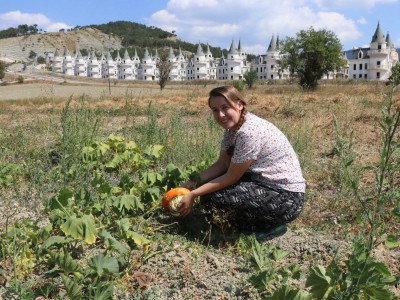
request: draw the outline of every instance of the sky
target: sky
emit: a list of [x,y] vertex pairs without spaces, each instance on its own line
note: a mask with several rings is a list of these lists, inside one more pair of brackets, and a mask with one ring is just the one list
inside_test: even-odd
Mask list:
[[288,36],[295,37],[298,32],[312,27],[317,30],[322,29],[333,31],[341,41],[344,50],[361,47],[368,47],[379,22],[382,32],[389,35],[396,47],[400,47],[400,0],[243,0],[120,0],[116,1],[104,0],[93,1],[89,0],[0,0],[0,30],[24,24],[32,25],[37,24],[39,29],[49,32],[94,24],[98,25],[114,21],[130,21],[150,26],[154,26],[176,34],[180,40],[193,43],[208,43],[212,46],[228,49],[233,41],[236,47],[239,41],[246,52],[257,55],[265,54],[272,37],[283,39]]

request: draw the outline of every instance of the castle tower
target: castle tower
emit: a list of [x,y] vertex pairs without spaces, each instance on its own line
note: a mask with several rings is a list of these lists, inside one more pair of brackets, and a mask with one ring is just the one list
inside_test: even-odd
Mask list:
[[63,56],[60,56],[58,50],[59,49],[56,49],[54,55],[53,60],[51,65],[52,67],[52,71],[55,73],[62,73],[63,71]]
[[78,48],[76,54],[75,59],[75,63],[74,72],[75,76],[83,77],[87,77],[87,59],[83,58],[80,50]]

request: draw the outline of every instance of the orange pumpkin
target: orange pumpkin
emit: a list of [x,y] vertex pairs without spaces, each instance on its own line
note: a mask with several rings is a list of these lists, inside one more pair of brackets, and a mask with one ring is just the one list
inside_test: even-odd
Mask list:
[[165,193],[162,199],[162,205],[165,210],[169,211],[172,215],[177,216],[179,216],[179,213],[177,211],[177,207],[184,195],[190,192],[190,190],[186,188],[181,187],[177,187],[172,189]]

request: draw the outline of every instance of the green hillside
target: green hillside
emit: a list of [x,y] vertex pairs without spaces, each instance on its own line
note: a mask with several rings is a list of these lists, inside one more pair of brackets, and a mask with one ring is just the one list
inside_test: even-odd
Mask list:
[[[175,50],[180,47],[183,52],[195,53],[197,49],[197,45],[178,39],[175,34],[153,26],[149,27],[138,23],[126,21],[117,21],[115,22],[110,22],[106,24],[96,25],[92,25],[86,26],[98,29],[107,34],[114,34],[123,38],[123,46],[127,47],[130,53],[132,50],[128,48],[137,48],[139,57],[146,46],[149,50],[164,49],[171,47]],[[220,57],[222,49],[219,47],[212,47],[210,44],[210,49],[214,57]],[[202,44],[204,51],[206,46],[207,45]]]

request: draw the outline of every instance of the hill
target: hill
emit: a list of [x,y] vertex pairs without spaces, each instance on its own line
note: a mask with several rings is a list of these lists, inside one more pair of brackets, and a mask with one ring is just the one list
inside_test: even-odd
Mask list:
[[[30,56],[32,50],[38,58],[40,56],[44,57],[46,52],[54,52],[56,48],[61,52],[65,47],[72,54],[79,48],[85,53],[90,50],[94,50],[98,53],[110,51],[116,57],[116,51],[126,47],[132,56],[136,48],[140,58],[146,46],[150,51],[172,47],[175,51],[180,47],[184,53],[189,54],[196,52],[196,45],[177,39],[175,34],[163,30],[155,27],[150,27],[137,23],[125,21],[118,21],[99,25],[93,25],[82,27],[78,26],[71,30],[64,32],[39,34],[28,31],[23,35],[5,38],[1,38],[3,36],[9,36],[10,28],[4,31],[0,31],[0,56],[3,60],[27,62],[31,61]],[[213,55],[219,57],[222,50],[218,47],[210,47]],[[1,34],[7,31],[7,35]]]

